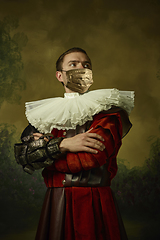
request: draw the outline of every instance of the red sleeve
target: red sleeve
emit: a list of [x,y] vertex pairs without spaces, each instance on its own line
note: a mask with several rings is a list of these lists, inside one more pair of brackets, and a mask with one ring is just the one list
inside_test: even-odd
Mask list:
[[105,147],[104,151],[98,151],[98,153],[97,154],[93,154],[84,152],[73,153],[69,152],[67,153],[65,158],[57,160],[55,163],[55,167],[57,171],[70,173],[69,172],[75,173],[83,170],[87,170],[101,166],[107,162],[105,161],[109,161],[109,165],[111,164],[110,161],[113,158],[115,158],[121,145],[122,131],[122,127],[120,115],[121,114],[117,113],[108,114],[101,113],[96,115],[95,116],[92,123],[89,129],[93,128],[90,132],[96,133],[103,137],[106,140],[102,143],[106,146]]

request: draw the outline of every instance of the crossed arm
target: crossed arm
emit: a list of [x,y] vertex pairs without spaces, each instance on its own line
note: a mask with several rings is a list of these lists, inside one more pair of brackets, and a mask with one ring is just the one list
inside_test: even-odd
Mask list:
[[109,162],[110,157],[115,158],[121,145],[122,131],[122,126],[120,116],[119,114],[113,114],[109,115],[99,114],[91,126],[91,128],[87,133],[79,134],[71,138],[67,138],[63,140],[59,146],[61,151],[68,152],[64,157],[60,157],[57,162],[55,160],[54,166],[58,172],[62,172],[71,173],[69,172],[75,173],[83,170],[87,170],[101,166],[106,163],[107,158]]
[[[21,164],[25,170],[32,174],[33,170],[45,167],[49,164],[55,163],[54,165],[57,171],[64,172],[77,172],[82,170],[86,170],[103,165],[109,157],[115,153],[116,154],[121,144],[122,131],[122,127],[119,113],[111,114],[106,114],[100,113],[94,117],[90,130],[84,133],[78,134],[73,137],[62,139],[64,138],[56,138],[52,140],[47,143],[48,139],[44,137],[44,139],[39,139],[43,134],[36,132],[36,129],[33,129],[32,135],[35,141],[32,142],[27,145],[25,143],[18,146],[18,150],[16,154],[17,158],[17,162]],[[59,153],[66,153],[64,156]],[[26,131],[22,136],[25,136]],[[48,163],[48,156],[50,159]],[[28,166],[29,170],[26,170]]]
[[[73,153],[82,151],[97,154],[99,149],[99,151],[103,151],[105,149],[105,145],[99,141],[104,141],[104,138],[102,137],[98,134],[94,133],[90,133],[91,129],[90,130],[84,133],[78,134],[73,137],[67,138],[62,140],[59,146],[60,150],[62,153],[69,152],[73,152]],[[34,133],[33,136],[34,136],[34,140],[38,140],[42,135],[41,133]],[[47,140],[49,139],[45,138],[46,141],[49,141]]]

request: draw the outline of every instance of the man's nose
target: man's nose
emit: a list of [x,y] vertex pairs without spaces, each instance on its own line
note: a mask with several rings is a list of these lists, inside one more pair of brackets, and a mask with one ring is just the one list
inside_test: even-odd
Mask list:
[[85,68],[84,67],[84,66],[82,62],[80,62],[79,65],[79,69]]

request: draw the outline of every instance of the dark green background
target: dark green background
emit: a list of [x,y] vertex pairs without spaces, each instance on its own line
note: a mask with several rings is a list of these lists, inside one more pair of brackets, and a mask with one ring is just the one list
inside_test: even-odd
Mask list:
[[[8,155],[7,149],[13,154],[11,147],[14,141],[18,141],[21,132],[27,124],[24,112],[24,102],[29,101],[58,96],[63,96],[63,87],[58,82],[55,77],[55,62],[61,53],[67,49],[74,46],[82,47],[86,50],[93,62],[94,84],[91,89],[110,88],[117,88],[123,90],[134,90],[136,95],[135,102],[135,107],[130,117],[133,124],[133,128],[123,141],[123,145],[119,153],[118,157],[122,159],[127,159],[124,163],[129,168],[140,166],[144,166],[145,159],[149,157],[150,145],[155,142],[160,135],[159,129],[160,115],[160,34],[159,28],[160,24],[160,0],[112,1],[98,0],[66,1],[62,0],[56,1],[52,0],[0,0],[0,32],[1,36],[0,49],[0,123],[5,123],[9,125],[5,126],[3,124],[0,129],[5,129],[7,138],[12,138],[12,144],[8,145],[5,154],[1,153],[1,156],[12,160],[9,164],[13,168],[13,156]],[[4,181],[9,174],[21,176],[26,184],[24,188],[30,190],[33,185],[36,192],[36,185],[29,175],[23,175],[14,165],[15,172],[11,170],[7,171],[6,158],[1,161],[4,176],[1,187],[4,194],[3,185],[8,187],[12,179]],[[133,229],[133,235],[138,235],[141,228],[142,219],[132,222],[126,221],[128,229]],[[43,196],[45,188],[35,195],[37,199]],[[151,197],[150,207],[151,209],[157,193]],[[41,203],[40,202],[37,209],[33,206],[35,216],[39,210]],[[18,191],[21,185],[19,181],[19,185],[10,184]],[[11,133],[12,124],[16,127],[12,136],[7,135]],[[145,176],[137,170],[135,174],[138,182],[138,175]],[[133,180],[133,178],[128,171],[133,171],[128,169],[125,173]],[[154,233],[156,228],[155,220],[153,220],[151,226],[155,226]],[[32,219],[35,224],[32,231],[34,231],[37,219]],[[41,182],[40,173],[38,173],[38,181]],[[27,190],[24,190],[24,196],[28,194]],[[24,203],[20,206],[24,209],[26,205]],[[153,219],[152,214],[150,212],[149,219]],[[125,166],[121,163],[120,169]],[[147,189],[147,180],[144,185]],[[4,138],[2,138],[2,146],[4,143]],[[21,196],[19,196],[17,201],[20,201]],[[5,215],[9,218],[9,212]],[[25,236],[31,232],[27,231]],[[1,196],[4,200],[6,196]],[[131,219],[133,214],[129,214]],[[9,232],[6,228],[5,233]],[[19,218],[23,215],[19,214]],[[16,235],[15,239],[19,239]]]

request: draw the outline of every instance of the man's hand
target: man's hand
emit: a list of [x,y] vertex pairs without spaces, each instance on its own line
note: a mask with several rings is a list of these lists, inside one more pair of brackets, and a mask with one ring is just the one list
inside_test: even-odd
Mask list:
[[74,137],[63,139],[59,146],[61,152],[63,153],[67,151],[72,152],[80,152],[82,151],[91,153],[95,154],[99,152],[96,150],[103,151],[105,148],[104,144],[99,141],[104,141],[104,139],[99,135],[95,133],[90,133],[91,130],[87,131],[87,132],[75,135]]
[[[43,134],[39,133],[33,133],[34,139],[35,141],[39,139],[39,138],[43,136]],[[45,137],[44,138],[44,139],[47,143],[49,140]]]

